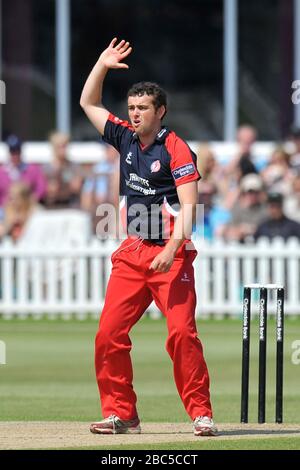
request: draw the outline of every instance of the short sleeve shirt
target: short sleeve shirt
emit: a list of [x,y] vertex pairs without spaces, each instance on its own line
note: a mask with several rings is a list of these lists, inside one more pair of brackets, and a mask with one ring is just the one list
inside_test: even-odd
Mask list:
[[138,137],[128,122],[121,120],[114,115],[110,114],[106,123],[103,137],[104,141],[114,146],[120,154],[120,196],[124,198],[123,203],[126,213],[127,231],[129,235],[136,235],[158,244],[163,244],[165,239],[169,238],[172,232],[174,221],[179,209],[179,201],[176,188],[180,185],[200,179],[196,164],[196,156],[185,142],[172,131],[165,127],[161,129],[153,143],[145,148],[141,147]]

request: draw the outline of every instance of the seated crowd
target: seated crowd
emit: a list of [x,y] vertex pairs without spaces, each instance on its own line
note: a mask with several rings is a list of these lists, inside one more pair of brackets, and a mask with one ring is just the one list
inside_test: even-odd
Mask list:
[[[292,136],[294,150],[288,154],[283,146],[276,148],[270,159],[263,158],[253,159],[252,149],[256,139],[256,130],[248,125],[239,128],[237,135],[238,153],[228,162],[219,161],[213,153],[209,145],[200,145],[197,154],[197,165],[202,178],[198,183],[199,193],[199,204],[203,204],[203,210],[194,230],[203,233],[206,239],[211,240],[221,238],[227,241],[244,242],[248,240],[258,240],[261,236],[269,238],[281,237],[286,240],[291,237],[300,238],[300,129],[292,129]],[[22,144],[17,136],[11,135],[7,140],[9,155],[8,161],[0,165],[0,240],[7,236],[16,242],[20,239],[30,217],[38,211],[66,209],[77,209],[89,213],[95,230],[97,222],[96,210],[100,203],[109,203],[118,206],[118,153],[110,146],[105,146],[106,158],[97,164],[75,164],[68,159],[69,136],[55,131],[49,138],[53,157],[50,163],[43,165],[25,163],[22,157]]]
[[223,165],[217,160],[208,146],[200,146],[198,153],[198,167],[203,178],[199,183],[199,203],[204,204],[204,222],[199,221],[199,227],[204,224],[204,235],[206,239],[222,238],[227,241],[243,242],[265,237],[272,239],[276,237],[281,237],[286,240],[291,237],[296,237],[300,239],[300,129],[292,129],[293,153],[287,153],[284,147],[277,146],[269,160],[263,157],[254,159],[252,152],[253,145],[256,140],[256,130],[250,126],[242,126],[238,131],[237,137],[238,151],[229,163]]

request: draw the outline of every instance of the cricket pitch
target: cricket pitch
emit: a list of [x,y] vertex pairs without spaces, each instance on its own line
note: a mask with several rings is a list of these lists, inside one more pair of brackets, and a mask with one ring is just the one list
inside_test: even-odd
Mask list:
[[194,437],[191,423],[142,423],[142,433],[138,435],[95,435],[89,432],[89,423],[79,422],[34,422],[0,422],[0,449],[56,449],[83,447],[102,447],[119,446],[129,444],[137,444],[137,445],[173,442],[194,442],[198,440],[215,439],[220,440],[269,438],[280,437],[300,437],[300,425],[288,424],[266,424],[262,425],[254,424],[218,424],[219,433],[218,437]]

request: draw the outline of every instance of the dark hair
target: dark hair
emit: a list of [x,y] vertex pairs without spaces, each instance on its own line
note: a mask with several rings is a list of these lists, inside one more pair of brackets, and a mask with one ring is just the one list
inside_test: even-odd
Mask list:
[[283,204],[284,198],[283,194],[282,193],[278,193],[274,192],[273,193],[269,193],[267,196],[267,202],[270,203],[276,204],[281,206]]
[[167,97],[166,93],[157,83],[151,82],[140,82],[133,85],[129,90],[127,94],[127,98],[131,96],[142,96],[144,95],[153,96],[153,104],[156,110],[162,106],[165,106],[166,111],[163,117],[166,115],[167,109]]
[[14,135],[9,135],[7,139],[6,138],[6,143],[8,147],[10,152],[19,152],[21,151],[22,143],[18,136]]
[[290,129],[290,133],[292,137],[297,138],[299,139],[300,137],[300,128],[298,126],[294,125],[292,125]]

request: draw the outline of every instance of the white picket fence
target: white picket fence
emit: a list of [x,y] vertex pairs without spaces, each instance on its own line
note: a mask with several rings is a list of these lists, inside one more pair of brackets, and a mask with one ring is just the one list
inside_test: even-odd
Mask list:
[[[99,316],[104,300],[106,286],[111,269],[110,255],[119,244],[113,241],[102,242],[96,239],[83,246],[68,246],[44,247],[16,246],[7,240],[0,244],[0,314],[7,318],[17,315],[24,318],[31,313],[36,319],[46,314],[53,318],[58,315],[69,316],[74,313],[77,318],[84,318],[88,315]],[[278,239],[271,243],[264,239],[258,243],[249,245],[229,244],[219,241],[212,243],[194,242],[199,253],[194,263],[197,295],[197,316],[208,315],[241,315],[243,284],[248,283],[282,283],[286,289],[285,313],[290,314],[300,314],[300,243],[294,239],[285,244]],[[275,306],[274,298],[271,294],[269,312],[274,314]],[[253,311],[257,311],[258,294],[254,294]],[[153,303],[149,311],[154,317],[158,312]]]

